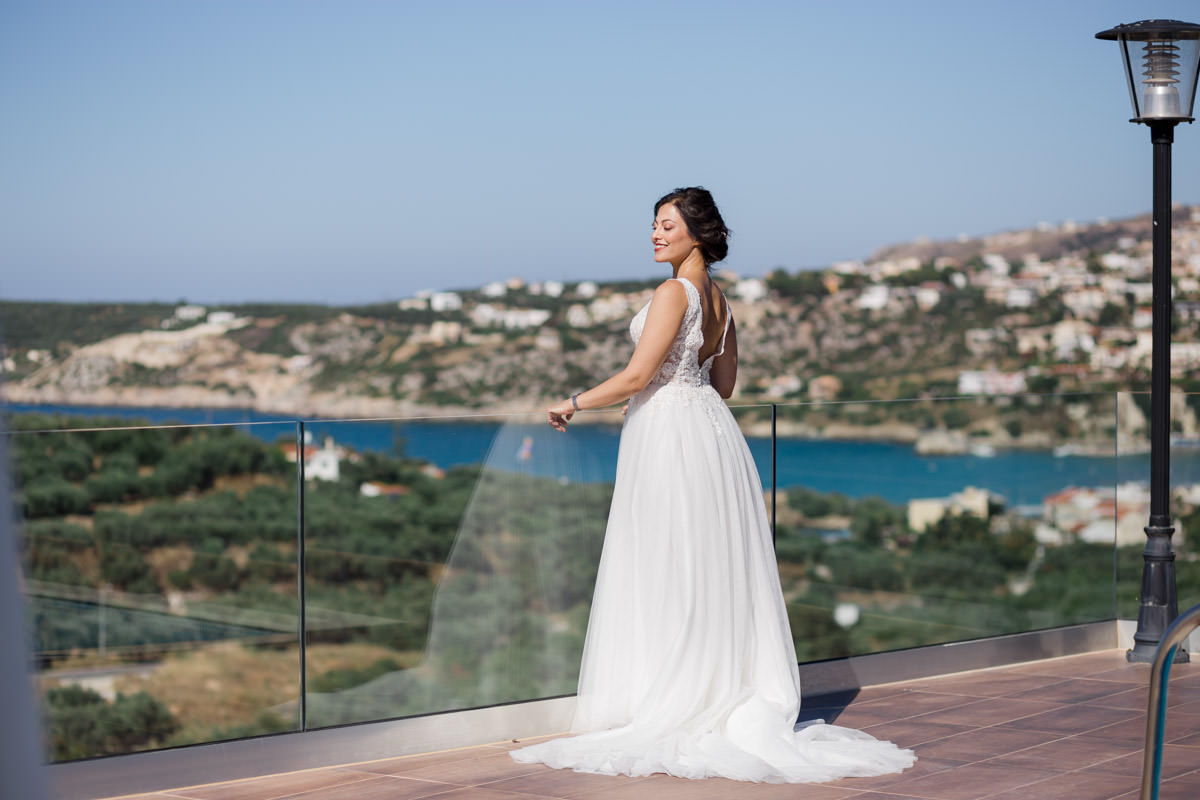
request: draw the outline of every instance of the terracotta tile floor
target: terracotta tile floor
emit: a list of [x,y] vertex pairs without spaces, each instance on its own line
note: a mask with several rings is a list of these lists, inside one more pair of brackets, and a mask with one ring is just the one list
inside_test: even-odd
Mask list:
[[[1135,800],[1139,790],[1149,666],[1127,664],[1123,652],[1114,650],[867,688],[840,702],[819,698],[803,713],[868,731],[916,750],[920,761],[904,774],[805,786],[740,783],[718,779],[691,781],[662,775],[634,778],[589,775],[513,763],[506,751],[520,745],[511,742],[129,796],[138,800],[443,800],[643,800],[675,800],[803,798],[807,800],[1104,800]],[[1161,800],[1192,800],[1200,796],[1200,667],[1189,663],[1172,669]]]

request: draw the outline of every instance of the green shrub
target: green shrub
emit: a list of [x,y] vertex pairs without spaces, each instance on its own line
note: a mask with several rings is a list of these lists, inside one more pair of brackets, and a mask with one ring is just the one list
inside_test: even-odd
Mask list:
[[102,581],[124,591],[141,594],[153,594],[158,592],[159,588],[153,574],[142,553],[130,547],[110,544],[101,548],[100,567]]
[[151,745],[161,743],[178,730],[179,724],[164,704],[144,692],[129,696],[118,694],[111,704],[95,691],[78,686],[49,689],[45,695],[47,731],[52,760],[59,761],[130,752]]
[[89,495],[85,490],[60,478],[50,478],[24,487],[21,495],[21,503],[22,515],[28,519],[63,516],[70,514],[86,514],[91,508]]

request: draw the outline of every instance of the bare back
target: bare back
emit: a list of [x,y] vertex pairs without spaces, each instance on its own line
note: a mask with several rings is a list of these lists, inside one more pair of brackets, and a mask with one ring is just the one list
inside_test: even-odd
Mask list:
[[702,327],[704,342],[699,352],[699,363],[703,364],[707,359],[719,351],[726,328],[726,321],[730,311],[722,293],[716,284],[707,276],[698,286],[702,311]]

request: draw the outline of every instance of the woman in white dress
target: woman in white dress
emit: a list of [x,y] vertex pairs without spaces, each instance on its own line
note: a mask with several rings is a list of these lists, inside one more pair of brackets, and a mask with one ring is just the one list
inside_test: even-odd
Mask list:
[[758,474],[747,445],[724,399],[732,395],[737,371],[737,338],[728,303],[709,275],[709,267],[726,256],[729,232],[708,191],[694,187],[673,191],[656,203],[652,237],[655,262],[671,264],[672,273],[630,324],[635,350],[627,367],[602,383],[548,408],[549,424],[563,432],[576,411],[629,401],[621,439],[614,490],[583,655],[572,735],[513,751],[513,759],[587,772],[639,776],[659,772],[690,778],[717,776],[746,781],[813,782],[902,771],[916,760],[912,752],[851,729],[820,723],[796,726],[800,703],[798,670]]

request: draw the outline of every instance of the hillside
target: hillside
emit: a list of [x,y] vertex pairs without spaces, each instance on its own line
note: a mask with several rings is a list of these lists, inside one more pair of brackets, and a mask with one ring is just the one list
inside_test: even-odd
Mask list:
[[[303,416],[387,416],[536,410],[545,402],[603,379],[625,363],[631,351],[625,327],[658,282],[533,284],[516,279],[476,289],[433,293],[392,303],[350,307],[251,304],[205,308],[191,305],[0,303],[5,328],[3,397],[12,402],[254,408]],[[1150,224],[1143,218],[1018,232],[947,242],[917,242],[886,247],[865,263],[842,263],[822,271],[790,273],[779,269],[762,279],[720,275],[737,320],[741,358],[737,402],[854,401],[981,394],[1145,388],[1149,379]],[[1175,381],[1190,388],[1200,360],[1200,210],[1180,209],[1175,213]],[[928,416],[908,421],[916,430],[940,424]]]

